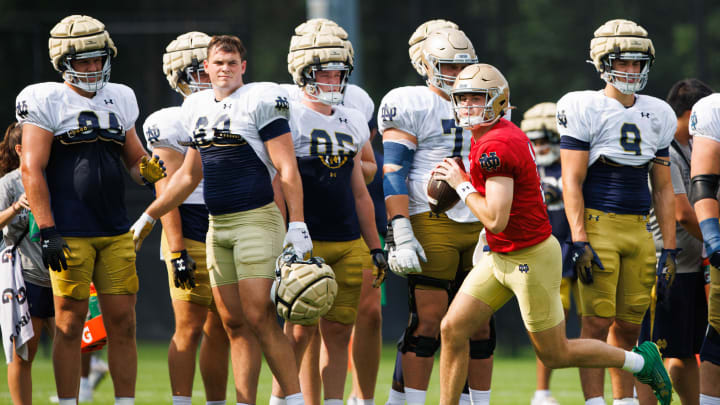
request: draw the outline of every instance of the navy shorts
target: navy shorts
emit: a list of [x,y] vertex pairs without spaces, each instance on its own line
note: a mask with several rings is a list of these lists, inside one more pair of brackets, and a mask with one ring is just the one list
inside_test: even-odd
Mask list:
[[708,324],[707,332],[700,353],[700,358],[702,362],[707,361],[712,363],[720,367],[720,333],[710,326]]
[[26,290],[27,300],[31,317],[42,318],[51,318],[55,316],[53,301],[53,296],[52,289],[48,287],[39,286],[26,281]]
[[651,309],[646,313],[643,320],[639,342],[651,340],[657,344],[664,358],[689,358],[700,352],[706,330],[708,317],[704,275],[700,272],[677,274],[670,292],[670,309],[659,302],[655,307],[655,317],[651,335]]

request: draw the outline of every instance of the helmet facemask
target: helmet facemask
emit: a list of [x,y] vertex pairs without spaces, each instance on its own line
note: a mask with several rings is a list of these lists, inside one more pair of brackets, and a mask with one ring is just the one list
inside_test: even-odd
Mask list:
[[[643,90],[647,84],[649,73],[649,69],[652,62],[652,56],[647,53],[641,52],[624,52],[620,53],[611,53],[601,60],[603,69],[601,74],[601,78],[613,86],[622,93],[627,95],[636,93]],[[639,73],[632,73],[624,72],[612,69],[612,64],[615,60],[638,61],[642,61],[642,67]]]
[[183,69],[182,74],[179,79],[179,82],[184,82],[185,86],[183,86],[179,83],[178,88],[184,90],[183,87],[187,88],[187,95],[185,90],[180,92],[185,96],[188,96],[193,93],[208,89],[212,89],[212,85],[209,80],[209,78],[202,63],[197,61],[197,59],[193,59],[192,64]]
[[543,128],[544,129],[525,132],[527,136],[531,140],[537,165],[542,166],[549,166],[559,160],[560,156],[559,139],[559,135],[556,133],[547,129]]
[[[111,56],[107,48],[98,50],[74,54],[70,54],[66,55],[62,63],[63,69],[62,75],[64,80],[76,87],[85,91],[94,93],[104,87],[110,81],[111,63]],[[100,71],[88,72],[78,72],[72,66],[72,61],[92,58],[103,57],[103,66]]]
[[[327,62],[327,63],[311,65],[305,68],[303,72],[304,86],[304,91],[309,100],[329,105],[336,105],[342,103],[348,79],[353,68],[346,63],[342,62]],[[339,83],[325,83],[317,81],[316,75],[320,71],[340,71],[341,75]]]
[[478,62],[477,58],[473,58],[470,54],[464,53],[460,53],[455,55],[454,59],[443,59],[435,57],[434,55],[428,54],[425,57],[429,66],[425,66],[424,68],[427,79],[427,83],[443,91],[446,95],[450,96],[456,76],[442,74],[441,64],[461,64],[470,65]]
[[[482,89],[478,88],[461,88],[463,89],[453,91],[451,99],[455,118],[457,125],[465,129],[471,130],[486,126],[491,126],[503,116],[507,101],[503,89],[495,88]],[[471,104],[471,99],[468,102],[464,101],[478,95],[483,95],[485,102],[482,104]],[[479,113],[473,115],[476,110]]]

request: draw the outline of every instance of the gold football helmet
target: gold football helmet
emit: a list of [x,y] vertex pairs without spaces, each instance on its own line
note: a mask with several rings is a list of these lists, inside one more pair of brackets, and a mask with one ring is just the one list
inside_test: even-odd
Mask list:
[[[479,127],[492,125],[502,117],[509,107],[509,99],[510,95],[508,82],[497,68],[487,64],[474,64],[463,69],[456,78],[452,90],[451,97],[456,123],[463,128],[471,130]],[[476,104],[475,95],[484,97],[481,104]]]
[[442,74],[441,64],[473,64],[478,62],[474,49],[472,44],[464,32],[457,29],[449,28],[445,28],[431,32],[426,39],[422,42],[421,57],[423,68],[427,76],[427,83],[437,88],[450,95],[455,77]]
[[458,25],[450,21],[439,19],[427,21],[419,26],[412,35],[408,42],[409,46],[409,55],[413,68],[424,78],[428,78],[422,62],[422,45],[428,35],[434,31],[445,28],[459,29]]
[[[288,57],[288,70],[296,84],[303,88],[306,94],[314,101],[332,105],[342,103],[348,78],[353,66],[353,59],[352,54],[348,47],[349,42],[337,36],[320,32],[314,32],[306,35],[296,35],[292,37]],[[340,83],[336,84],[318,82],[315,75],[319,71],[341,71]]]
[[557,130],[556,109],[556,104],[551,102],[544,102],[535,105],[526,111],[521,122],[521,128],[532,142],[535,154],[537,164],[541,166],[546,166],[551,164],[558,160],[560,156],[560,151],[559,144],[560,138]]
[[[650,67],[654,61],[655,51],[652,42],[648,37],[648,33],[644,28],[632,21],[620,19],[616,19],[606,22],[596,30],[590,44],[590,61],[601,74],[601,78],[612,85],[624,94],[632,94],[642,90],[646,86]],[[630,73],[612,70],[612,62],[617,59],[642,61],[643,65],[639,73]]]
[[[72,15],[66,17],[56,24],[50,32],[49,47],[49,55],[54,68],[61,73],[64,80],[76,87],[89,92],[95,92],[103,87],[110,81],[111,59],[117,56],[117,50],[102,22],[89,16],[81,15]],[[103,66],[100,71],[92,72],[78,72],[73,69],[71,61],[97,57],[103,57]]]
[[171,42],[166,48],[166,52],[163,56],[163,71],[171,87],[184,96],[188,96],[192,93],[205,89],[213,88],[210,82],[201,80],[201,75],[205,73],[203,61],[207,58],[207,47],[211,39],[210,36],[202,32],[192,31],[179,36]]

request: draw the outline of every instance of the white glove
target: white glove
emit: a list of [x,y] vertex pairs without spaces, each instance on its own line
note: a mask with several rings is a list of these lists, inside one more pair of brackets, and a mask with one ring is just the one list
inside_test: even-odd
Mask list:
[[144,238],[148,236],[152,229],[156,220],[151,217],[147,213],[143,212],[139,219],[134,223],[130,229],[131,232],[133,232],[133,241],[135,245],[135,251],[139,251]]
[[418,256],[423,262],[427,262],[424,250],[420,244],[414,236],[410,221],[407,217],[399,217],[392,220],[393,235],[395,244],[395,255],[394,260],[390,261],[391,270],[399,275],[404,276],[409,273],[416,272],[422,272]]
[[301,260],[305,258],[305,255],[312,252],[313,245],[306,224],[303,222],[290,222],[288,228],[285,238],[283,242],[283,247],[286,247],[291,244],[295,253]]

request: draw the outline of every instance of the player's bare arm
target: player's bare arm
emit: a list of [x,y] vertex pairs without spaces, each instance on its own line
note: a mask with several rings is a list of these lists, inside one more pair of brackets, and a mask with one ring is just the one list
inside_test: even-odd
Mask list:
[[40,228],[53,227],[55,224],[50,206],[50,199],[48,186],[44,176],[44,172],[49,158],[53,140],[53,134],[49,131],[29,123],[25,123],[22,128],[23,134],[23,143],[21,165],[21,169],[24,188],[34,216],[37,223]]
[[[654,164],[651,170],[650,177],[652,185],[652,193],[653,205],[660,229],[662,234],[663,244],[663,248],[668,249],[675,249],[676,245],[675,210],[675,196],[672,184],[670,167],[660,164]],[[658,157],[660,159],[669,161],[669,157]]]
[[351,179],[351,186],[355,200],[355,204],[358,216],[358,219],[362,236],[370,250],[378,249],[382,248],[376,228],[374,206],[363,177],[364,171],[360,166],[361,155],[356,155]]
[[362,167],[362,173],[364,180],[366,184],[370,184],[372,182],[377,171],[377,165],[372,147],[369,141],[361,148],[361,158],[360,162]]
[[[153,148],[153,153],[162,160],[167,171],[167,177],[160,180],[155,183],[156,196],[160,196],[166,191],[171,177],[179,170],[183,163],[184,159],[184,155],[177,151],[169,148],[159,147]],[[181,217],[178,209],[174,208],[160,218],[168,243],[171,252],[179,252],[185,249],[183,237]]]
[[[717,158],[720,153],[720,142],[704,137],[694,137],[693,144],[691,172],[691,178],[702,174],[720,175],[720,162]],[[719,207],[718,200],[713,198],[704,198],[694,203],[694,207],[697,217],[699,223],[709,218],[717,218]]]
[[[386,207],[389,218],[393,218],[398,215],[409,217],[409,212],[408,207],[409,199],[407,194],[397,194],[386,197]],[[388,129],[383,132],[383,142],[396,141],[411,142],[412,144],[417,145],[417,138],[409,133],[396,129]],[[386,177],[391,173],[404,170],[402,166],[392,162],[391,157],[386,153],[386,160],[383,166],[383,171]],[[404,169],[409,171],[409,164],[408,167]]]
[[140,164],[143,157],[147,158],[148,155],[137,135],[135,127],[133,127],[125,132],[125,143],[123,147],[123,160],[130,173],[131,178],[138,184],[144,184],[143,178],[140,171]]
[[587,237],[584,226],[584,209],[583,184],[586,178],[589,155],[589,151],[561,149],[563,196],[566,214],[570,228],[573,242],[587,241]]
[[146,209],[145,213],[154,219],[159,218],[178,206],[187,199],[203,178],[202,165],[199,152],[195,149],[190,148],[188,151],[182,164],[166,185],[166,192],[158,196],[154,202]]
[[675,220],[689,233],[697,239],[702,241],[702,236],[697,217],[689,200],[687,194],[675,194]]
[[502,232],[508,224],[513,197],[513,190],[514,182],[512,178],[504,176],[496,176],[489,178],[486,182],[486,197],[482,196],[472,188],[466,195],[459,188],[470,181],[468,174],[463,171],[454,159],[446,159],[436,167],[437,178],[448,182],[464,198],[464,202],[473,213],[483,224],[488,231],[497,234]]
[[273,164],[278,171],[280,184],[288,210],[288,222],[304,222],[303,199],[303,193],[302,184],[297,165],[291,134],[289,132],[268,140],[265,144]]

